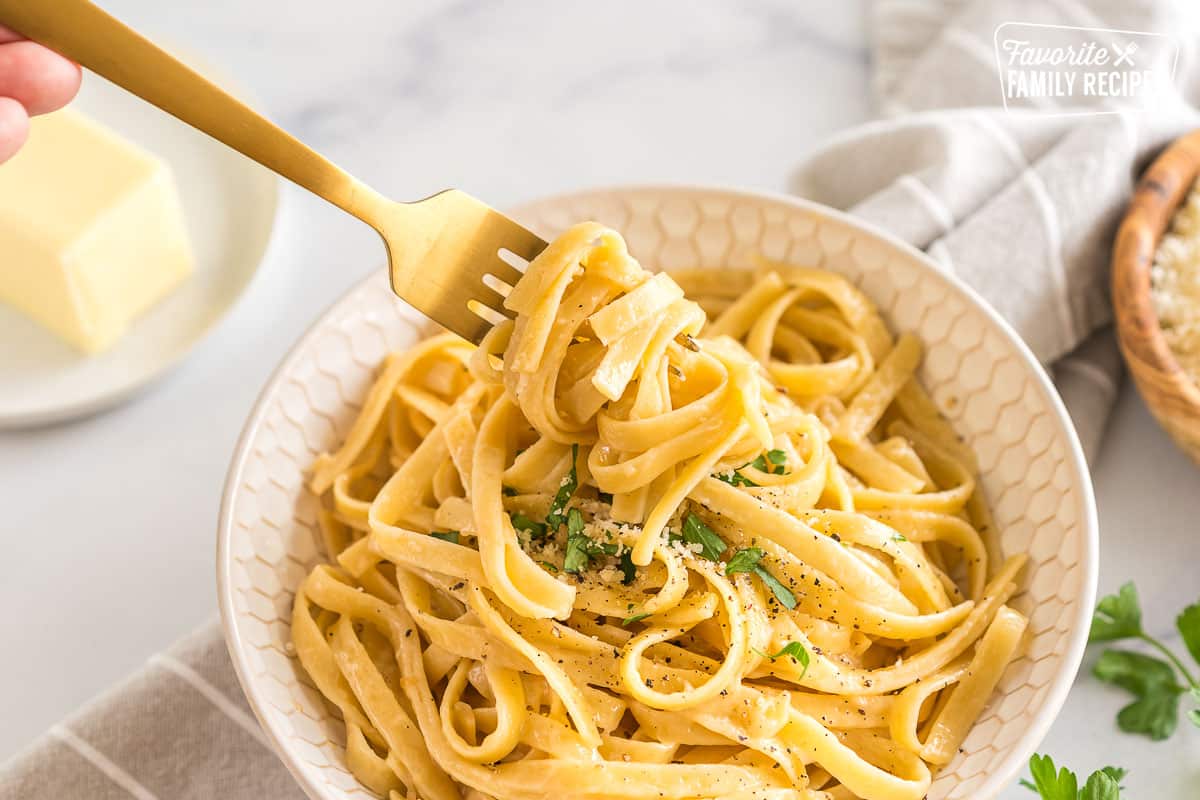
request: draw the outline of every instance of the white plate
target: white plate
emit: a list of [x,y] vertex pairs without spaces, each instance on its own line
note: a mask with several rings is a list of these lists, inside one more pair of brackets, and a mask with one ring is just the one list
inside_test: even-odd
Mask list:
[[[1097,520],[1090,479],[1072,424],[1044,371],[1010,327],[970,289],[942,271],[923,254],[862,222],[817,204],[778,195],[699,187],[638,187],[587,191],[540,201],[515,212],[515,218],[548,238],[581,219],[594,219],[623,231],[633,254],[649,267],[716,266],[748,268],[751,254],[827,268],[849,277],[875,301],[894,330],[916,332],[926,347],[920,379],[980,460],[982,485],[992,506],[1005,552],[1028,552],[1031,561],[1014,605],[1030,617],[1028,649],[1008,669],[956,758],[936,775],[928,800],[988,800],[1024,765],[1058,713],[1080,665],[1095,597],[1098,556]],[[248,420],[230,467],[218,527],[218,596],[232,659],[248,699],[285,763],[313,800],[372,797],[346,770],[344,727],[289,653],[290,619],[294,589],[321,557],[315,516],[317,502],[304,484],[314,457],[342,441],[381,359],[389,350],[409,348],[430,331],[429,324],[392,294],[382,269],[335,303],[302,338],[268,382]]]
[[[196,263],[195,273],[136,323],[109,352],[86,357],[6,304],[0,303],[0,429],[46,424],[98,411],[126,398],[174,366],[228,312],[249,283],[265,253],[275,223],[279,179],[264,168],[93,74],[87,74],[75,107],[166,160],[174,171]],[[248,95],[215,69],[185,55],[185,60],[239,96]]]

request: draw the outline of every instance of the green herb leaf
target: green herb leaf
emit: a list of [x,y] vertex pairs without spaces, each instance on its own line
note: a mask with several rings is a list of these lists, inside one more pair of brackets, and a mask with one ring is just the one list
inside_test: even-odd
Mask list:
[[1194,660],[1200,665],[1200,603],[1187,606],[1176,619],[1176,625],[1183,638],[1186,647]]
[[1093,670],[1094,675],[1101,680],[1118,686],[1133,694],[1138,699],[1120,710],[1117,717],[1118,728],[1126,732],[1143,734],[1156,741],[1168,738],[1177,727],[1179,696],[1186,690],[1177,684],[1174,668],[1162,660],[1131,651],[1107,650],[1102,653]]
[[1110,641],[1142,635],[1141,612],[1136,587],[1132,582],[1127,582],[1120,589],[1118,594],[1105,596],[1098,604],[1093,620],[1089,637],[1090,642]]
[[781,468],[786,467],[787,455],[785,450],[773,449],[758,456],[751,461],[728,473],[713,474],[714,477],[733,486],[739,486],[758,487],[757,483],[743,475],[739,470],[750,467],[769,474],[779,474],[783,472]]
[[580,509],[570,508],[566,516],[568,532],[563,568],[565,572],[579,573],[595,558],[602,555],[616,555],[619,549],[617,543],[602,543],[592,540],[584,531],[585,523]]
[[636,566],[632,560],[632,550],[627,550],[621,554],[620,566],[623,576],[622,585],[631,585],[637,576]]
[[1125,769],[1107,766],[1091,774],[1082,789],[1077,789],[1077,779],[1074,773],[1065,767],[1056,770],[1053,760],[1048,756],[1035,754],[1030,760],[1029,765],[1034,781],[1020,780],[1020,785],[1039,794],[1045,800],[1121,800],[1121,788],[1118,783],[1127,773]]
[[740,486],[757,487],[758,484],[736,471],[726,473],[719,473],[712,475],[717,479],[730,485],[735,487]]
[[773,594],[778,601],[789,610],[795,609],[797,605],[797,600],[794,594],[783,584],[763,567],[756,565],[753,570]]
[[540,561],[539,564],[549,571],[553,573],[557,573],[560,571],[558,567],[552,563],[547,561]]
[[897,542],[906,542],[909,540],[903,535],[898,533],[892,536],[892,541]]
[[520,513],[510,515],[511,523],[514,529],[528,533],[532,539],[542,539],[546,534],[547,530],[547,526],[532,519]]
[[752,648],[755,653],[772,661],[782,657],[788,656],[802,665],[801,679],[806,673],[810,663],[810,654],[801,642],[792,641],[785,645],[776,654],[768,654],[756,648]]
[[1033,790],[1040,794],[1043,800],[1077,800],[1078,792],[1077,779],[1074,773],[1064,767],[1057,771],[1051,756],[1035,754],[1030,758],[1029,765],[1031,775],[1033,779]]
[[[1187,717],[1190,722],[1197,727],[1200,727],[1200,708],[1195,708],[1188,711]],[[1200,688],[1191,688],[1190,693],[1192,700],[1200,706]]]
[[1120,800],[1120,788],[1117,781],[1103,771],[1097,771],[1090,775],[1079,795],[1079,800]]
[[629,616],[623,619],[621,625],[624,627],[644,619],[652,615],[649,613],[640,613]]
[[572,444],[572,453],[570,469],[555,495],[546,518],[546,522],[550,529],[556,531],[562,526],[565,520],[564,512],[571,498],[578,487],[577,469],[576,464],[578,457],[578,444]]
[[705,558],[715,561],[728,549],[727,543],[697,516],[689,513],[685,519],[682,534],[683,540],[690,544],[698,544],[702,546],[701,555]]
[[568,572],[581,572],[592,560],[592,547],[594,543],[583,531],[583,516],[579,509],[571,509],[566,515],[566,554],[563,560],[563,571]]
[[725,575],[753,572],[759,561],[765,556],[763,549],[755,547],[738,549],[725,565]]
[[430,535],[438,539],[456,544],[459,544],[460,532],[455,530],[441,532],[435,531],[430,533]]
[[563,566],[564,571],[571,573],[579,573],[587,566],[591,558],[589,550],[592,543],[583,531],[584,523],[582,515],[578,509],[572,508],[567,515],[568,536]]

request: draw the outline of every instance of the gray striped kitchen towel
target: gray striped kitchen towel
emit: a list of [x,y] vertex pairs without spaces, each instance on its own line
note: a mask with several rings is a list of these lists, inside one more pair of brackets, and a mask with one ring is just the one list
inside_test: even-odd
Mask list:
[[0,800],[138,800],[170,799],[191,800],[300,800],[304,795],[267,742],[241,691],[218,624],[212,622],[153,658],[137,673],[111,689],[56,726],[0,770]]
[[[1194,2],[1126,0],[879,0],[869,10],[874,59],[873,88],[883,119],[840,135],[806,159],[794,176],[793,189],[804,196],[849,211],[883,227],[921,249],[973,287],[1007,319],[1050,371],[1073,419],[1089,462],[1096,454],[1117,388],[1121,364],[1112,333],[1108,285],[1109,252],[1114,230],[1141,168],[1168,140],[1199,125],[1200,75],[1196,47],[1197,8]],[[1088,41],[1124,52],[1131,40],[1138,67],[1174,69],[1174,81],[1143,111],[1065,116],[1064,111],[1112,111],[1133,106],[1131,101],[1083,98],[1080,84],[1072,97],[1018,98],[1003,107],[1000,62],[1008,60],[1008,51],[995,45],[1008,40],[1080,48]],[[1136,36],[1136,32],[1167,33],[1167,38]]]
[[[1165,141],[1200,121],[1183,98],[1197,98],[1193,37],[1179,37],[1178,94],[1150,113],[1079,117],[1050,116],[1048,107],[1017,113],[1001,109],[992,37],[999,23],[1015,21],[1094,28],[1151,31],[1180,30],[1176,14],[1188,5],[1120,0],[880,0],[871,7],[875,89],[884,120],[850,131],[811,156],[795,175],[794,188],[800,194],[860,214],[930,253],[942,266],[964,278],[1009,319],[1052,372],[1090,454],[1095,452],[1117,385],[1119,362],[1109,333],[1106,279],[1107,252],[1116,220],[1144,159]],[[0,770],[0,800],[203,798],[245,800],[302,796],[258,729],[239,688],[218,628],[211,624],[149,662],[143,670],[58,725]]]

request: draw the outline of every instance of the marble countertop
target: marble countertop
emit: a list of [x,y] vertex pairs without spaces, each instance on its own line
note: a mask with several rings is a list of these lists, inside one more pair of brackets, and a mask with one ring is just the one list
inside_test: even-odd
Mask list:
[[[500,206],[579,186],[639,182],[718,183],[785,191],[791,168],[823,137],[872,117],[863,3],[618,1],[614,3],[347,0],[334,6],[314,0],[209,0],[205,3],[105,0],[102,4],[135,26],[223,65],[259,96],[271,117],[386,194],[410,199],[455,185]],[[151,390],[112,412],[56,427],[0,435],[0,486],[8,551],[18,559],[0,577],[0,641],[0,760],[181,635],[215,615],[213,540],[221,488],[234,443],[254,398],[274,365],[322,309],[384,259],[376,235],[367,228],[288,184],[275,245],[245,298],[181,368]],[[1103,546],[1100,586],[1105,593],[1134,578],[1142,590],[1148,627],[1166,635],[1177,610],[1197,596],[1200,555],[1200,474],[1157,428],[1131,386],[1125,386],[1095,470]],[[1113,762],[1133,769],[1126,782],[1136,798],[1194,798],[1200,781],[1200,731],[1182,723],[1174,739],[1160,744],[1118,733],[1112,720],[1125,698],[1087,675],[1094,651],[1042,749],[1082,772]],[[1001,796],[1007,800],[1031,796],[1015,785]]]

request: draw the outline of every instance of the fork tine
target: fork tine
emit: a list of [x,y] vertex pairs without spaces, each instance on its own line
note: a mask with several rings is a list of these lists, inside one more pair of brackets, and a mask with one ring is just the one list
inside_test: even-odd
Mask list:
[[493,275],[511,287],[515,286],[517,281],[523,276],[523,273],[508,263],[503,261],[498,258],[497,263],[493,265],[487,270],[487,274]]
[[494,289],[481,282],[479,286],[475,287],[471,294],[474,299],[506,316],[513,316],[503,305],[504,296]]
[[456,190],[447,190],[415,203],[392,204],[385,224],[378,228],[388,244],[393,290],[415,308],[457,334],[477,344],[490,328],[493,322],[482,318],[467,306],[470,301],[506,317],[513,316],[503,305],[504,295],[484,282],[486,276],[492,276],[499,283],[515,286],[524,273],[505,261],[501,251],[507,251],[521,259],[532,260],[548,245],[539,237],[480,201]]
[[503,247],[526,261],[531,261],[545,249],[549,244],[532,232],[504,216],[505,221],[510,224],[512,230],[505,230]]

